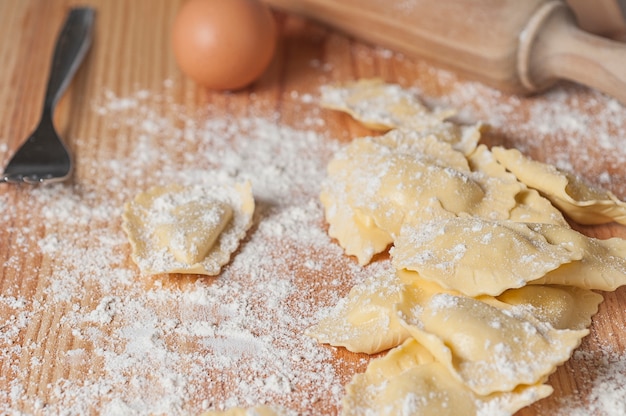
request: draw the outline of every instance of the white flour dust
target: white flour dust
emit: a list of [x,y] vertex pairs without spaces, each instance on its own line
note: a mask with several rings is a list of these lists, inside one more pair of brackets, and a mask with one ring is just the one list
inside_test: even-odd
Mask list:
[[[209,117],[187,113],[164,98],[141,90],[126,98],[107,93],[93,104],[99,121],[121,150],[103,150],[97,159],[89,156],[93,140],[80,139],[77,143],[78,160],[75,184],[28,189],[28,207],[12,205],[5,196],[0,197],[1,217],[15,239],[7,268],[20,275],[21,260],[43,256],[39,276],[20,276],[20,280],[40,279],[32,301],[18,296],[18,286],[6,288],[0,300],[0,308],[12,318],[0,327],[0,357],[12,376],[0,394],[0,413],[87,414],[96,410],[105,414],[196,414],[202,410],[269,403],[297,414],[326,412],[337,407],[353,363],[336,359],[332,350],[303,335],[322,309],[334,305],[356,278],[370,273],[346,258],[326,233],[317,194],[328,158],[339,144],[308,126],[289,127],[278,122],[275,116],[232,117],[216,113]],[[240,249],[218,278],[142,277],[128,259],[128,241],[119,226],[123,203],[150,186],[177,183],[187,185],[250,180],[257,203],[254,225]],[[46,337],[38,337],[36,327],[44,316],[52,316]],[[313,114],[303,123],[321,127],[324,122]],[[27,387],[39,378],[38,389]]]
[[590,391],[584,398],[578,397],[568,397],[562,400],[563,407],[559,413],[564,416],[605,415],[617,416],[626,414],[626,354],[618,354],[606,349],[601,349],[597,352],[579,351],[575,352],[572,358],[573,362],[583,363],[591,370],[587,377],[587,381],[590,385]]
[[[337,409],[349,374],[365,369],[365,360],[341,360],[334,351],[303,335],[303,331],[343,297],[353,284],[375,275],[384,264],[361,268],[327,237],[318,195],[326,164],[340,144],[323,133],[324,123],[314,96],[292,92],[291,97],[300,121],[286,125],[277,114],[263,112],[232,116],[211,106],[199,113],[173,102],[166,91],[177,86],[168,81],[163,96],[142,89],[122,98],[109,91],[96,99],[92,106],[106,142],[86,137],[75,138],[76,168],[75,183],[19,191],[26,205],[16,206],[10,193],[0,195],[1,236],[12,236],[6,256],[5,283],[0,296],[0,310],[10,319],[0,325],[0,363],[6,376],[0,379],[0,414],[196,414],[203,410],[265,403],[281,407],[294,414],[322,414]],[[626,165],[625,112],[617,102],[592,91],[581,91],[581,102],[572,102],[570,91],[580,88],[566,85],[533,99],[525,108],[517,97],[503,98],[498,92],[420,63],[416,68],[437,79],[437,93],[421,88],[423,96],[442,96],[430,104],[463,109],[457,119],[470,122],[480,120],[492,126],[492,134],[505,145],[531,153],[545,144],[562,151],[549,152],[546,161],[576,172],[624,197],[626,193],[626,177],[614,174],[616,167]],[[200,184],[251,180],[257,205],[255,223],[236,255],[218,278],[142,277],[129,261],[128,242],[120,227],[123,203],[151,186],[173,183]],[[591,357],[580,351],[573,359],[598,360],[597,371],[588,377],[590,393],[586,400],[564,404],[564,414],[598,414],[612,416],[624,414],[625,357],[607,348],[604,355]],[[40,265],[32,276],[19,273],[27,262]],[[375,58],[402,60],[386,50],[377,50]],[[591,146],[603,156],[588,154]],[[0,144],[0,157],[9,150]],[[32,288],[26,297],[21,286]]]

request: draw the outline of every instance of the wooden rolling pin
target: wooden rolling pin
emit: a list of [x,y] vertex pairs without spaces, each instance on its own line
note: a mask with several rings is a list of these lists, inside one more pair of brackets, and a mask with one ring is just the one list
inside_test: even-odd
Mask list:
[[378,0],[264,0],[272,6],[315,19],[366,41],[408,54],[423,57],[485,83],[509,92],[525,94],[541,91],[563,78],[590,86],[615,97],[626,105],[626,44],[583,31],[577,25],[575,15],[565,2],[558,0],[412,0],[399,1]]

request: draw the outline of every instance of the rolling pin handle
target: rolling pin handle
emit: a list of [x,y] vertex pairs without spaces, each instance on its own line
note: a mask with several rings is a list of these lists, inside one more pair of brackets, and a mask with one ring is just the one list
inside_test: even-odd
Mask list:
[[626,105],[626,44],[588,33],[578,28],[573,12],[561,1],[553,1],[545,4],[539,9],[520,36],[520,46],[518,56],[518,70],[521,82],[530,91],[540,91],[551,85],[561,78],[580,83],[597,89],[614,97]]

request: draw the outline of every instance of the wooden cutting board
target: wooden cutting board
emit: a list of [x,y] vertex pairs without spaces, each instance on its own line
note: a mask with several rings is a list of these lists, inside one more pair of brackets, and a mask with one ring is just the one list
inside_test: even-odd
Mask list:
[[[325,228],[308,180],[295,181],[287,175],[301,166],[321,170],[337,144],[371,133],[345,115],[319,109],[316,103],[321,85],[375,76],[415,89],[428,105],[458,108],[460,122],[486,121],[491,127],[482,142],[519,148],[529,156],[564,167],[626,199],[626,151],[622,143],[626,130],[626,113],[620,103],[592,90],[565,83],[540,96],[524,98],[501,93],[411,57],[366,44],[299,17],[276,13],[281,36],[276,57],[263,77],[249,89],[234,93],[207,92],[178,73],[169,44],[169,27],[182,0],[84,0],[98,10],[93,47],[57,110],[56,123],[76,157],[76,170],[71,183],[42,189],[0,184],[0,414],[12,410],[54,415],[65,408],[77,414],[136,413],[195,414],[206,408],[244,403],[257,397],[253,386],[273,392],[266,400],[310,414],[336,414],[342,387],[356,371],[363,371],[369,357],[319,346],[321,358],[305,356],[317,347],[304,341],[300,352],[295,344],[267,352],[268,361],[281,361],[290,350],[294,361],[310,363],[299,383],[298,364],[290,367],[288,388],[265,367],[247,376],[235,366],[223,366],[232,378],[220,373],[207,350],[207,340],[232,318],[242,334],[247,323],[238,314],[249,313],[262,323],[261,311],[283,324],[287,321],[272,315],[272,295],[264,301],[254,279],[271,290],[301,290],[284,297],[290,316],[293,334],[301,336],[303,322],[314,322],[316,312],[310,305],[332,306],[360,277],[355,261],[342,255],[333,242],[306,230],[294,231],[294,224],[313,224],[316,231]],[[232,290],[245,294],[247,278],[254,297],[231,315],[209,302],[230,290],[223,277],[205,279],[181,276],[142,277],[130,259],[130,249],[120,228],[122,203],[147,187],[169,180],[206,181],[206,172],[237,175],[235,155],[264,173],[273,168],[277,183],[258,204],[258,214],[252,235],[224,277],[232,280]],[[7,0],[0,2],[0,162],[4,165],[38,120],[54,41],[68,7],[80,3],[72,0]],[[549,378],[555,394],[521,411],[520,415],[553,414],[571,401],[577,409],[598,410],[596,383],[626,360],[626,288],[607,294],[577,355]],[[266,131],[279,136],[283,142],[271,141],[272,151],[234,136],[235,154],[221,147],[229,142],[200,135],[211,127],[263,140]],[[611,224],[592,227],[573,226],[592,237],[626,237],[626,226]],[[271,325],[261,325],[249,337],[259,342],[272,337]],[[277,210],[281,179],[290,187],[285,211]],[[254,252],[256,235],[265,235],[272,242]],[[211,311],[218,310],[219,321],[211,322]],[[257,266],[241,262],[255,256]],[[275,219],[289,211],[288,221]],[[230,305],[241,307],[241,300],[234,299]],[[294,160],[283,153],[294,150]],[[312,378],[316,366],[320,379]],[[314,215],[313,221],[298,215]]]

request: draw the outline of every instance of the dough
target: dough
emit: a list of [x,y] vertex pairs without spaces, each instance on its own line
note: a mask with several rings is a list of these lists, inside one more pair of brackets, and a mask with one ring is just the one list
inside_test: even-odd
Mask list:
[[206,188],[197,186],[187,187],[178,186],[156,187],[138,195],[125,205],[123,216],[123,228],[129,239],[132,249],[132,258],[143,274],[180,273],[217,275],[230,258],[251,225],[254,208],[254,201],[250,184],[246,183],[233,186],[217,186]]
[[455,114],[451,111],[442,111],[433,113],[420,102],[416,95],[395,84],[387,84],[379,79],[366,79],[340,86],[325,86],[321,88],[322,97],[321,102],[322,107],[346,112],[369,128],[384,131],[394,128],[408,128],[412,130],[418,130],[440,124],[442,120]]
[[476,217],[459,217],[422,224],[418,227],[404,226],[391,252],[394,267],[416,271],[422,278],[433,281],[445,288],[453,289],[469,296],[490,295],[498,295],[508,289],[522,287],[530,281],[538,279],[562,265],[583,258],[582,250],[559,242],[552,243],[527,224],[508,221],[489,221]]
[[501,209],[490,215],[489,211],[479,212],[475,213],[486,218],[497,219],[508,219],[518,222],[536,222],[556,224],[568,226],[568,224],[560,211],[547,199],[541,196],[536,190],[528,188],[524,183],[519,182],[516,176],[507,171],[504,166],[498,162],[491,151],[489,151],[485,145],[479,145],[472,154],[468,155],[468,161],[470,168],[474,171],[479,172],[494,180],[498,180],[504,182],[501,188],[507,193],[507,189],[504,184],[509,184],[510,193],[516,188],[511,189],[513,182],[517,188],[517,193],[514,197],[515,203],[507,216]]
[[167,214],[170,218],[165,218],[161,221],[154,220],[154,233],[158,241],[158,247],[167,247],[177,261],[187,264],[195,264],[204,259],[226,226],[231,221],[233,214],[232,209],[227,203],[217,200],[209,202],[201,201],[191,201],[172,208]]
[[[374,354],[397,346],[410,336],[408,331],[400,322],[396,313],[396,307],[398,303],[411,302],[418,298],[425,299],[437,293],[445,293],[458,294],[458,292],[448,291],[435,283],[421,279],[417,273],[405,270],[396,270],[392,268],[353,287],[347,297],[341,300],[332,310],[329,315],[321,319],[319,323],[306,330],[306,334],[326,344],[344,347],[350,351]],[[413,305],[404,303],[401,307],[409,308]]]
[[412,336],[421,344],[462,383],[479,395],[511,391],[522,385],[542,384],[557,367],[568,359],[583,337],[588,334],[589,330],[559,330],[535,318],[524,308],[506,308],[503,303],[500,308],[469,297],[440,293],[425,299],[416,299],[411,308],[405,306],[411,302],[397,303],[397,312]]
[[523,189],[521,184],[509,175],[506,179],[499,178],[472,171],[464,154],[456,150],[448,143],[439,141],[437,137],[409,131],[393,130],[382,136],[357,139],[336,154],[329,164],[327,179],[323,182],[320,198],[324,207],[330,235],[336,238],[347,254],[356,256],[360,264],[367,264],[374,255],[385,250],[398,234],[403,223],[417,224],[438,218],[445,218],[463,213],[469,213],[490,218],[508,218],[516,205],[516,195]]
[[551,394],[552,388],[543,384],[556,367],[568,359],[585,335],[603,297],[590,289],[612,290],[626,283],[626,241],[618,238],[604,240],[592,239],[571,229],[561,211],[578,222],[592,224],[613,221],[626,223],[626,205],[609,192],[585,186],[579,180],[555,168],[523,157],[519,151],[479,145],[481,126],[460,126],[446,120],[450,112],[430,112],[411,92],[375,79],[323,89],[324,106],[348,113],[371,128],[387,132],[381,136],[356,139],[338,152],[330,163],[320,195],[331,236],[363,266],[376,254],[391,248],[392,269],[359,284],[331,312],[307,333],[321,341],[360,352],[377,353],[392,348],[382,357],[371,361],[365,373],[356,375],[346,389],[343,414],[508,414]]
[[547,274],[542,278],[532,282],[536,284],[560,284],[589,289],[612,291],[626,284],[626,240],[619,238],[613,238],[602,240],[588,237],[570,228],[564,227],[552,226],[545,224],[532,224],[532,228],[546,237],[547,240],[553,244],[567,245],[580,249],[583,255],[580,260],[563,265]]
[[394,313],[393,306],[400,300],[401,294],[406,288],[394,270],[389,270],[375,277],[353,287],[347,297],[338,303],[328,316],[307,330],[306,334],[315,338],[321,342],[336,346],[342,346],[351,351],[372,354],[397,346],[409,336],[408,331],[402,326]]
[[565,226],[569,226],[562,213],[551,204],[551,202],[542,196],[535,189],[525,188],[520,191],[515,197],[516,203],[510,214],[510,219],[515,222],[538,223],[547,223]]
[[590,327],[592,316],[597,313],[599,304],[603,301],[603,296],[589,290],[566,286],[552,285],[530,285],[517,289],[509,290],[497,297],[499,301],[515,306],[526,308],[538,320],[548,323],[556,329],[567,329],[580,330]]
[[[367,326],[373,321],[387,323],[392,319],[401,319],[410,335],[399,348],[390,350],[384,357],[371,362],[366,372],[355,376],[346,389],[344,400],[344,415],[358,414],[365,409],[372,409],[378,414],[397,414],[398,409],[414,406],[426,415],[454,405],[449,414],[458,414],[462,406],[475,410],[461,413],[470,414],[486,409],[505,409],[512,412],[550,394],[551,388],[542,384],[559,363],[566,360],[584,335],[602,297],[588,290],[558,286],[527,286],[507,291],[497,298],[486,296],[474,299],[444,289],[433,283],[424,280],[415,272],[399,271],[395,276],[389,273],[355,287],[348,297],[351,308],[337,307],[344,322],[336,327],[329,321],[327,329],[332,336],[349,340],[355,333],[353,328],[345,324],[354,316],[355,321],[364,324],[356,339],[367,343],[366,332],[380,340],[386,325]],[[495,389],[490,393],[477,393],[474,389]],[[363,302],[363,311],[358,308],[359,302]],[[354,292],[367,295],[354,297]]]
[[530,187],[538,190],[548,198],[568,216],[580,224],[600,224],[615,221],[626,225],[626,204],[609,191],[589,186],[573,175],[561,171],[553,166],[529,159],[516,149],[506,149],[495,146],[492,150],[498,161]]
[[376,276],[354,286],[346,297],[339,302],[332,310],[329,315],[321,319],[319,323],[307,329],[306,334],[315,338],[321,342],[336,346],[342,346],[351,351],[372,354],[380,352],[399,345],[409,337],[408,330],[401,324],[396,313],[397,308],[411,308],[416,299],[426,299],[438,293],[446,293],[458,295],[460,293],[444,289],[435,283],[423,279],[415,272],[404,270],[389,269]]
[[385,356],[372,361],[364,374],[356,374],[346,388],[346,394],[343,400],[343,415],[349,416],[366,414],[387,415],[391,416],[400,415],[451,416],[477,414],[511,414],[535,401],[548,396],[553,391],[550,386],[539,384],[531,386],[520,386],[511,392],[495,393],[485,396],[478,395],[451,375],[445,366],[435,360],[432,354],[412,338],[399,347],[391,351]]

